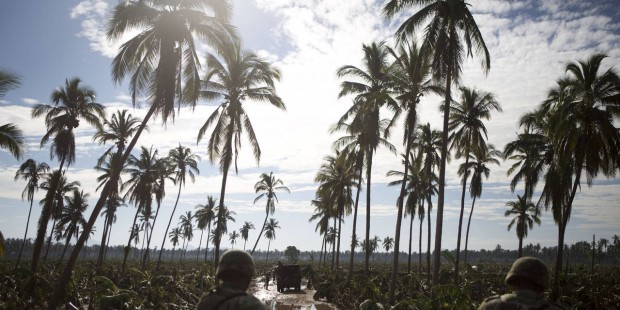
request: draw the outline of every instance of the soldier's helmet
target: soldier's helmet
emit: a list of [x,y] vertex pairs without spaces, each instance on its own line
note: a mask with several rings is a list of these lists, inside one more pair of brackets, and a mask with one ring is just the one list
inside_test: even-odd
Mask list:
[[521,257],[514,262],[505,279],[505,283],[508,285],[513,285],[520,278],[535,284],[544,289],[548,288],[549,276],[547,267],[540,259],[533,257]]
[[216,276],[220,277],[222,274],[232,272],[239,273],[250,277],[254,277],[255,273],[255,266],[252,257],[246,251],[232,249],[227,251],[221,256],[219,264],[217,269]]

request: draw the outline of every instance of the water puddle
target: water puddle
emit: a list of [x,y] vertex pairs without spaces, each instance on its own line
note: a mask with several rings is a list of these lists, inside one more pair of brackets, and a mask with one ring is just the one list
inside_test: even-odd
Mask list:
[[254,296],[265,303],[270,310],[333,310],[338,309],[334,306],[324,302],[314,300],[313,297],[315,290],[307,289],[305,280],[302,283],[300,291],[288,290],[283,293],[277,292],[276,285],[271,281],[268,288],[264,288],[264,282],[259,278],[254,281],[251,291]]

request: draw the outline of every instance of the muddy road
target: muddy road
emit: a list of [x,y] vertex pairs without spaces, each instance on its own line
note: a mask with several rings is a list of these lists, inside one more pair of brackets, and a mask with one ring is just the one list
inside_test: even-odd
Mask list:
[[268,309],[273,310],[295,310],[299,309],[308,310],[312,309],[321,310],[333,310],[338,308],[328,303],[314,300],[313,297],[315,290],[307,289],[305,280],[302,280],[301,290],[299,291],[289,290],[282,293],[277,292],[276,285],[272,279],[269,284],[268,288],[264,288],[264,280],[259,277],[252,282],[250,290],[251,293],[266,304]]

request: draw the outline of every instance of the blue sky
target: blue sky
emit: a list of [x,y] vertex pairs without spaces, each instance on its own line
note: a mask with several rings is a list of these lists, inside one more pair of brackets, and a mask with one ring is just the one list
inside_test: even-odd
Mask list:
[[[281,227],[270,247],[280,249],[292,244],[303,250],[319,250],[321,240],[308,219],[314,211],[310,203],[317,185],[313,181],[315,173],[339,134],[329,134],[328,129],[350,105],[350,98],[337,99],[339,84],[335,71],[342,65],[360,65],[362,44],[382,40],[390,41],[404,14],[388,22],[379,13],[383,2],[367,0],[332,1],[328,0],[234,0],[234,21],[246,45],[281,68],[283,78],[276,88],[287,106],[287,112],[251,102],[245,104],[256,130],[263,154],[258,166],[247,147],[242,147],[238,175],[229,177],[226,202],[237,215],[237,222],[230,224],[230,230],[238,230],[246,220],[260,227],[264,218],[264,200],[254,204],[253,186],[261,172],[274,172],[292,191],[280,194],[275,216]],[[485,77],[476,59],[466,62],[463,72],[463,85],[494,93],[505,111],[487,123],[489,142],[500,148],[516,137],[518,117],[536,106],[563,73],[563,68],[568,61],[585,58],[595,52],[605,52],[610,56],[602,62],[604,69],[620,64],[620,27],[617,4],[613,1],[489,1],[471,1],[473,11],[491,54],[491,72]],[[42,1],[0,1],[0,67],[11,69],[22,76],[22,86],[6,95],[0,107],[0,123],[14,122],[24,130],[28,144],[27,157],[47,162],[54,168],[59,164],[49,159],[49,145],[39,149],[39,141],[45,130],[42,119],[30,119],[31,104],[49,102],[49,95],[67,79],[77,76],[97,91],[97,101],[107,106],[109,116],[115,109],[128,108],[134,116],[144,116],[144,109],[132,109],[126,85],[113,85],[108,68],[120,42],[107,42],[103,33],[105,22],[116,1]],[[195,110],[182,109],[175,123],[163,128],[158,120],[150,122],[151,132],[140,138],[139,145],[158,147],[161,155],[181,143],[203,157],[196,183],[185,185],[173,224],[181,214],[206,201],[207,195],[218,196],[221,179],[217,167],[207,162],[205,142],[196,143],[197,131],[214,108],[202,101]],[[576,200],[566,239],[568,243],[620,234],[620,182],[616,179],[607,180],[603,177],[596,180],[592,188],[583,187]],[[506,202],[517,197],[510,192],[506,171],[511,164],[507,162],[493,170],[476,205],[470,239],[470,248],[517,248],[515,231],[505,231],[509,220],[503,216]],[[374,162],[371,236],[394,236],[396,190],[387,186],[386,171],[401,169],[397,156],[380,149]],[[0,154],[0,228],[6,237],[23,237],[29,204],[19,198],[25,183],[12,180],[19,163],[2,150]],[[91,193],[91,208],[95,201],[96,173],[91,169],[103,148],[92,141],[93,129],[85,125],[78,128],[78,161],[69,169],[68,179],[81,181],[85,191]],[[460,185],[455,172],[459,162],[454,161],[449,165],[443,248],[455,248]],[[556,245],[557,229],[549,213],[543,213],[542,226],[536,226],[525,241],[550,246]],[[120,212],[112,234],[112,244],[125,244],[135,209],[131,206]],[[422,100],[420,121],[439,129],[441,116],[437,109],[441,98],[429,96]],[[159,218],[169,217],[177,190],[170,186]],[[28,237],[34,237],[40,207],[35,205]],[[157,219],[155,240],[161,240],[166,223]],[[397,129],[390,141],[402,152],[401,134]],[[352,218],[347,217],[342,236],[350,238]],[[358,235],[364,231],[364,211],[361,207],[358,222]],[[93,243],[99,241],[103,220],[98,223]],[[257,230],[250,232],[249,245],[256,240]],[[266,240],[257,246],[266,250]],[[38,201],[44,194],[40,192],[34,197]],[[408,227],[403,225],[403,234],[408,234]],[[199,245],[196,237],[191,245]]]

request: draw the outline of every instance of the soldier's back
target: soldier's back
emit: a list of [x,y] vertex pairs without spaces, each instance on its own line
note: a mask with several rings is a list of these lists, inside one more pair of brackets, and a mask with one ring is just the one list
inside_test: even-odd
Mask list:
[[543,296],[530,291],[516,291],[518,292],[507,294],[494,296],[486,299],[483,302],[478,308],[478,310],[561,310],[562,308],[554,304],[548,302]]
[[226,310],[230,309],[249,310],[265,310],[266,308],[262,302],[255,297],[241,290],[223,286],[202,296],[201,300],[198,305],[198,310]]

